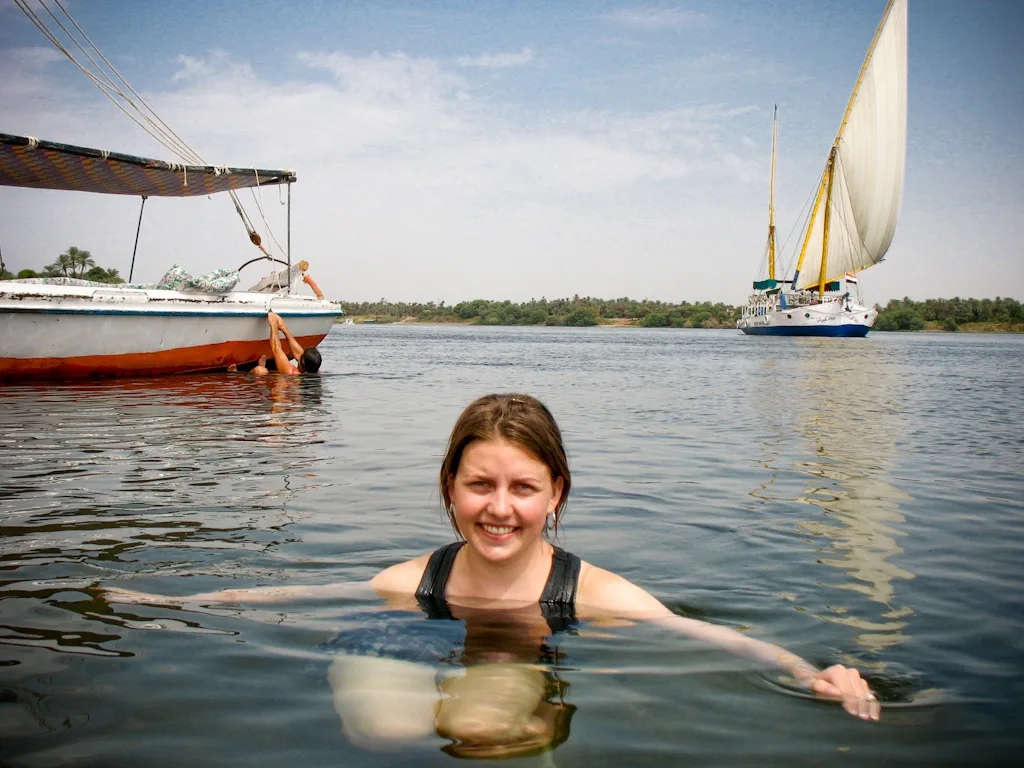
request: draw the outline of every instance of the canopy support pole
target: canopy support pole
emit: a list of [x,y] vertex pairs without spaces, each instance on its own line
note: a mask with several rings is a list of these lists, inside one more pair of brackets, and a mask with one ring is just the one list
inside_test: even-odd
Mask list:
[[[286,255],[288,266],[288,273],[290,276],[291,258],[291,185],[290,181],[287,185],[287,210],[286,243]],[[289,281],[288,291],[290,295],[290,288],[291,282]]]
[[140,207],[140,211],[132,257],[128,281],[130,283],[132,282],[134,266],[142,220],[145,203],[148,198],[144,195],[142,198],[142,203]]

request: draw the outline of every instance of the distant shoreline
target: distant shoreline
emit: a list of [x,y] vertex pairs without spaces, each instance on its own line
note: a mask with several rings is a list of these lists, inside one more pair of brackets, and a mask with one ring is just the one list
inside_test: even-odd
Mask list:
[[[479,299],[448,305],[444,302],[392,302],[382,298],[375,302],[338,302],[347,318],[359,323],[419,323],[500,326],[689,328],[734,329],[744,308],[721,303],[684,301],[677,304],[645,299],[637,300],[628,298],[604,299],[576,296],[571,298],[535,299],[520,303]],[[929,299],[919,302],[907,298],[889,301],[885,307],[875,305],[878,315],[873,328],[874,332],[931,330],[939,332],[1006,333],[1024,333],[1024,304],[1011,298],[980,299],[955,297],[951,299]]]
[[[427,325],[448,326],[453,325],[495,327],[572,327],[570,326],[551,326],[545,323],[526,324],[512,323],[482,323],[479,318],[442,320],[437,318],[421,319],[414,316],[408,316],[397,319],[369,316],[350,315],[338,320],[339,324],[350,318],[357,325]],[[967,333],[976,334],[991,333],[995,334],[1002,333],[1009,334],[1024,333],[1024,323],[1005,323],[983,322],[961,323],[956,331],[944,329],[939,321],[927,322],[926,327],[920,329],[891,331],[874,329],[871,333],[935,333],[944,334]],[[645,328],[640,319],[615,318],[589,327],[608,328]],[[735,325],[704,325],[703,329],[720,330],[735,330]]]

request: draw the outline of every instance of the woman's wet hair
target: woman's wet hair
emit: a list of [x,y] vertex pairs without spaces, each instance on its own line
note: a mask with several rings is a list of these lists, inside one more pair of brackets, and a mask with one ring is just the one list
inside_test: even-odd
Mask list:
[[457,473],[463,453],[468,445],[477,440],[503,439],[526,450],[547,466],[553,483],[562,480],[562,493],[553,515],[554,521],[553,529],[556,535],[571,486],[571,477],[561,433],[553,416],[544,404],[530,395],[515,393],[486,395],[477,399],[464,410],[454,426],[441,467],[439,483],[442,502],[456,535],[461,538],[452,509],[449,485]]

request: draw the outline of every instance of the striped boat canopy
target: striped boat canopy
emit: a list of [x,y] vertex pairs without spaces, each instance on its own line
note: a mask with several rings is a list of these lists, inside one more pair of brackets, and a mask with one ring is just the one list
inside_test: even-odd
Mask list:
[[185,165],[0,133],[0,185],[154,197],[179,197],[204,195],[259,186],[284,184],[297,181],[294,171]]

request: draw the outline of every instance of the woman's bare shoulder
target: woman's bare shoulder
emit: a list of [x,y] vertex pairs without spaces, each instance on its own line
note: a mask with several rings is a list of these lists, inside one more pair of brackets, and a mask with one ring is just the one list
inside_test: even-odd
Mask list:
[[385,569],[376,575],[370,582],[372,588],[379,593],[384,593],[398,595],[410,595],[414,594],[418,586],[431,553],[427,553],[420,556]]
[[658,600],[645,590],[617,574],[590,564],[584,561],[581,568],[577,594],[577,604],[583,616],[592,613],[596,615],[614,615],[622,618],[655,617],[670,613]]

